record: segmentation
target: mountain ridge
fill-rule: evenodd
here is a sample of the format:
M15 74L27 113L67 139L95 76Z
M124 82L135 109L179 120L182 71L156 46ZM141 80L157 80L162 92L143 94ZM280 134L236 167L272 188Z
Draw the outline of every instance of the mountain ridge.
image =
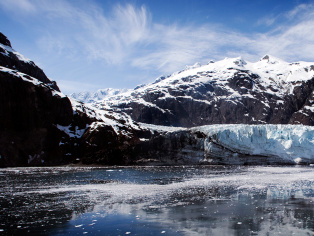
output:
M95 109L110 110L130 115L132 119L138 122L162 125L189 127L212 124L230 124L234 123L259 124L299 124L314 125L313 114L314 63L303 62L293 63L288 63L274 57L267 55L255 63L246 62L241 58L229 58L213 63L181 71L130 91L110 97L106 97L103 101L98 101L91 104ZM231 106L234 113L230 113Z
M100 101L107 97L117 95L121 93L124 93L132 89L119 89L107 88L105 89L100 89L95 92L91 92L87 91L79 92L70 94L70 97L84 103L91 103Z

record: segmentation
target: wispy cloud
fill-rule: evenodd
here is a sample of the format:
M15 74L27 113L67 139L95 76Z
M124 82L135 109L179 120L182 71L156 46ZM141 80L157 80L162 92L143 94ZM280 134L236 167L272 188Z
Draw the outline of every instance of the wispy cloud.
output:
M308 16L309 13L313 13L313 6L310 4L300 4L293 9L289 11L285 14L285 18L286 17L291 20L291 19L295 19L297 17L304 17ZM304 15L305 11L308 14Z
M156 48L149 49L142 55L138 55L138 57L132 60L132 65L147 68L155 66L161 70L164 70L168 72L172 72L178 68L199 61L203 62L210 59L228 55L231 49L242 47L251 40L246 37L235 32L229 31L224 31L212 25L194 26L178 26L174 25L170 26L160 25L154 25L154 33L152 34L153 42Z
M269 26L273 25L276 21L278 17L278 16L269 15L269 16L264 17L260 19L257 21L257 25L264 25Z
M27 13L25 14L34 13L36 9L36 7L28 0L17 0L13 1L9 0L2 0L1 2L0 0L0 5L6 9L13 12L18 12L16 11Z
M314 60L314 6L310 4L301 4L290 11L283 14L276 19L282 23L278 24L274 24L274 29L267 33L260 35L255 36L254 43L256 45L255 52L259 53L263 52L276 55L278 57L280 57L289 61L304 60ZM252 52L254 52L254 48L251 47Z
M117 5L109 11L103 9L94 2L58 0L52 1L26 0L0 1L0 6L9 11L22 12L24 17L42 20L41 35L37 42L41 49L60 54L70 58L86 57L93 61L103 61L108 64L117 65L127 64L137 68L146 70L153 69L165 73L169 73L197 61L203 62L210 59L219 59L226 56L235 56L242 55L250 60L254 60L268 53L286 60L314 60L314 5L300 5L286 13L275 17L270 16L257 20L257 24L265 24L272 28L268 33L257 33L249 35L229 29L224 26L219 26L211 24L195 25L179 25L174 23L167 25L154 22L150 11L145 6L127 5Z

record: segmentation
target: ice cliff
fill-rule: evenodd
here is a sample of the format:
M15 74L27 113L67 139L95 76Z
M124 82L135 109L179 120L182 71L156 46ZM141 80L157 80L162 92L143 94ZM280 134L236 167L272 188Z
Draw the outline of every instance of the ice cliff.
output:
M281 163L289 163L293 164L308 163L314 163L314 127L298 125L219 125L217 126L205 126L200 128L199 130L205 133L207 138L205 140L204 147L205 157L206 161L213 162L219 157L227 159L223 162L231 162L235 164L249 163L249 160L243 160L243 156L249 157L250 155L257 162L263 162L263 158L267 162Z

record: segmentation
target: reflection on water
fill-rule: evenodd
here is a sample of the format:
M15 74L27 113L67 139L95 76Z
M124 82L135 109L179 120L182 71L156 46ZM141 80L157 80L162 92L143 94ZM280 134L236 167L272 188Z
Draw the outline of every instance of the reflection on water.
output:
M25 234L30 235L139 235L314 235L314 167L251 167L203 166L201 167L138 167L92 168L84 167L76 168L72 167L44 168L18 168L0 169L0 234L9 235Z

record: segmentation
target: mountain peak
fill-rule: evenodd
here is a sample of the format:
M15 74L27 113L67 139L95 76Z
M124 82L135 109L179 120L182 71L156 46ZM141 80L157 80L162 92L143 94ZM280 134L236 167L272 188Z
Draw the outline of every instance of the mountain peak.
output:
M276 57L272 56L268 54L267 54L261 58L260 61L264 61L270 64L276 64L282 62L286 62Z
M270 56L266 54L266 55L261 58L260 61L265 60L267 60L268 61L270 57Z
M232 58L227 57L225 58L221 61L219 62L227 66L231 66L231 67L235 65L241 67L243 67L248 64L247 63L240 55L240 57Z
M6 46L12 47L10 42L6 36L0 32L0 43Z
M243 66L247 64L247 62L246 61L241 58L243 57L238 57L233 59L233 63L239 66Z
M186 65L184 70L188 70L197 68L201 67L201 63L197 62L193 65Z

